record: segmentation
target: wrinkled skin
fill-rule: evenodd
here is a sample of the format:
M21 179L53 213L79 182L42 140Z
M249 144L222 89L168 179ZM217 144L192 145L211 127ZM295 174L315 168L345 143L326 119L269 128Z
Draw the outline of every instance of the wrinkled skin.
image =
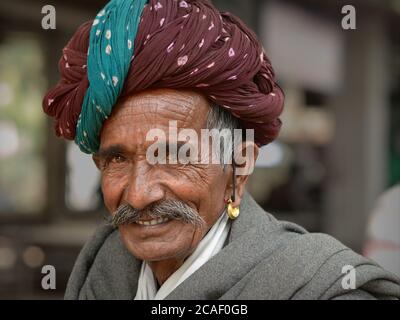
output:
M137 259L148 261L160 285L175 271L194 250L198 244L218 218L226 206L226 201L232 195L232 169L230 165L225 168L218 164L201 165L163 164L150 165L146 160L146 150L153 141L146 141L146 133L153 128L159 128L168 133L169 120L176 120L178 128L194 128L200 137L200 129L205 127L205 122L210 106L206 98L196 92L166 89L149 90L120 101L102 128L100 152L92 157L101 171L102 179L101 183L106 208L112 213L125 201L137 209L142 209L156 201L164 199L176 199L184 202L197 211L207 224L202 228L176 220L153 226L144 226L136 223L119 226L120 235L125 246ZM235 206L239 206L243 194L247 176L238 176L236 180L237 188ZM143 221L150 217L142 217Z

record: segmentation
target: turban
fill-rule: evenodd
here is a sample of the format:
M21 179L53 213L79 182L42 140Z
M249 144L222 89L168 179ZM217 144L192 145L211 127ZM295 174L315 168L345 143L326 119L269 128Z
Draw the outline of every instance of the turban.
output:
M113 107L120 99L150 88L192 89L204 94L209 100L227 110L239 119L243 128L254 129L255 142L260 146L267 144L276 138L282 125L279 116L283 110L284 94L275 81L275 76L270 62L255 35L240 19L227 12L220 12L207 0L112 0L101 10L93 21L89 21L81 25L63 50L59 63L61 79L57 85L48 91L43 100L43 110L50 116L55 118L55 129L56 135L75 141L84 153L95 153L98 149L102 125L111 113Z

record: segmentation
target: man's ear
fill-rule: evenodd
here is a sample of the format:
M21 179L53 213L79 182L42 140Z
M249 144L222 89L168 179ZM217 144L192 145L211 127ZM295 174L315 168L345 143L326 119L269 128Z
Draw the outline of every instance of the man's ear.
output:
M255 165L259 152L259 148L254 142L250 141L245 141L238 145L235 149L235 183L236 181L235 190L235 201L231 204L234 206L239 206L245 191L245 186L247 182L249 175L251 175L254 169ZM233 186L231 183L230 192L229 198L232 194L233 190ZM231 175L232 173L233 167L231 167ZM233 175L230 181L232 182Z

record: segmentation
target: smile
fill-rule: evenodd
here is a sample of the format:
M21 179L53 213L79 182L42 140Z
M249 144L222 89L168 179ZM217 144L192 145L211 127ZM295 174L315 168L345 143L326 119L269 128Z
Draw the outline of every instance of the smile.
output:
M163 217L155 219L145 221L141 220L137 221L136 223L141 225L150 226L161 224L169 221L171 219L164 217L165 218L161 218Z

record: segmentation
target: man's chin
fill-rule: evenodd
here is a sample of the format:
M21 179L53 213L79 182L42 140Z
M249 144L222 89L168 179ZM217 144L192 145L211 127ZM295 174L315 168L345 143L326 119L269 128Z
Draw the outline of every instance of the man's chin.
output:
M181 239L182 233L177 229L177 225L182 227L180 228L189 227L180 221L172 220L163 225L151 226L143 226L135 223L119 226L119 230L123 243L130 253L138 259L150 262L164 260L174 258L178 258L186 248L191 246ZM192 238L191 236L187 241L191 242Z

